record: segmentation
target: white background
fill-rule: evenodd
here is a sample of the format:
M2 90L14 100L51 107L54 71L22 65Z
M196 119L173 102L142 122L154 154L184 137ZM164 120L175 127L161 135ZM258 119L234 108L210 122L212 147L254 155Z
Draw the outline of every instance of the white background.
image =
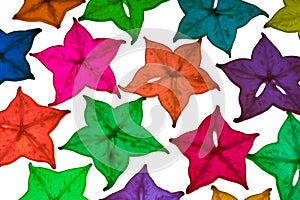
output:
M144 113L143 125L166 147L170 150L171 154L157 153L153 155L130 159L130 164L127 171L119 177L114 187L105 193L101 190L107 185L104 176L93 167L89 170L86 189L84 195L89 199L94 200L105 197L110 194L123 188L131 177L142 168L143 164L147 164L151 176L158 186L173 192L178 191L184 191L189 184L188 171L188 160L180 154L177 148L168 142L169 138L173 138L190 130L196 129L204 118L213 112L216 104L221 105L222 114L232 128L247 133L261 133L255 141L250 153L254 153L265 145L276 141L278 132L286 117L286 112L273 108L256 117L240 123L234 123L233 119L240 115L240 108L238 102L239 89L233 84L229 80L221 70L215 68L214 63L224 63L237 58L250 58L252 50L261 37L262 31L276 45L283 55L295 55L300 56L300 44L297 34L287 34L270 28L266 29L262 28L268 20L265 16L259 16L250 21L246 26L238 30L237 37L233 46L231 59L222 51L213 46L206 38L203 39L202 48L204 60L201 65L217 81L221 88L221 92L212 91L202 95L193 96L178 122L176 129L171 128L171 122L170 118L159 104L157 98L148 99L143 103ZM144 43L143 36L168 45L174 48L184 43L193 42L185 40L172 44L172 40L183 14L176 0L171 0L150 11L145 12L145 17L143 28L150 28L141 34L138 42L130 47L130 37L110 22L99 23L87 21L81 22L95 38L108 37L124 38L128 43L122 46L119 53L111 66L115 73L118 84L125 85L129 82L135 71L144 64ZM51 134L55 147L55 157L58 171L84 166L92 162L90 158L65 150L60 151L56 148L65 144L75 131L84 126L83 111L85 104L81 95L85 94L108 103L114 106L137 98L137 96L123 93L121 100L106 92L96 92L86 89L73 99L55 107L61 109L70 109L72 113L63 118L59 125ZM0 0L0 28L6 32L31 29L41 27L42 31L34 41L31 53L39 52L50 46L63 44L63 39L66 33L71 27L73 23L72 17L78 18L84 11L86 3L68 12L63 21L60 29L38 22L34 23L20 21L12 19L22 5L22 0ZM55 93L52 81L52 74L35 58L28 56L27 57L36 80L27 80L20 82L5 82L0 87L0 110L4 110L15 96L18 87L22 86L23 91L41 105L46 105L54 101ZM15 162L0 168L0 199L13 200L20 198L27 190L27 183L29 174L28 163L32 162L36 166L50 168L49 164L29 161L25 158L21 158ZM246 159L248 185L250 189L246 190L240 185L219 179L212 184L222 190L228 192L240 199L244 199L250 195L262 192L268 188L272 188L271 200L279 199L277 192L274 178L263 171L250 161ZM247 0L267 12L271 16L284 5L281 0ZM183 196L182 200L193 199L211 199L212 193L210 185L201 188L191 194Z

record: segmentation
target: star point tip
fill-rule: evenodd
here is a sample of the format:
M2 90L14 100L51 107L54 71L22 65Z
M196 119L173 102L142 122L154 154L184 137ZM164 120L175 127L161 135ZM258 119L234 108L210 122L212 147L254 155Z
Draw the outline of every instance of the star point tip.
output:
M20 85L17 90L18 93L22 93L22 87Z

